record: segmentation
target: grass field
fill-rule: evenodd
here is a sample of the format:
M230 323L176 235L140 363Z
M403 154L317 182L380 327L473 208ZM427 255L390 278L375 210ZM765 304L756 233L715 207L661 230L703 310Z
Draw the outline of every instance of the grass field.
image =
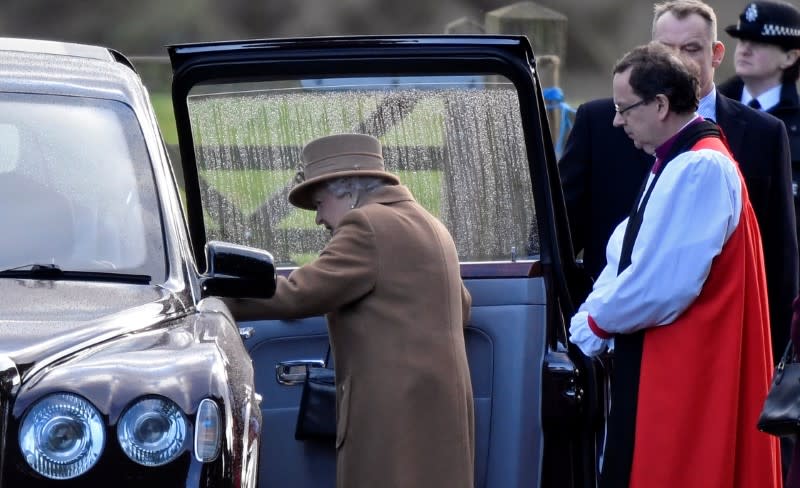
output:
M151 93L151 99L162 134L167 144L178 144L177 132L171 98L170 94L166 93Z
M381 139L385 146L405 145L428 146L442 146L444 142L445 101L439 96L421 95L410 89L404 96L403 108L388 105L389 96L384 92L354 95L350 93L319 93L298 95L293 93L265 94L259 92L227 97L198 96L189 100L189 106L196 145L236 144L242 146L261 146L266 147L301 146L320 136L350 131L366 122L372 124L372 131L381 133ZM175 123L171 120L164 119L164 126Z
M246 216L254 213L274 194L291 182L295 172L287 170L208 170L201 173L204 179L231 202ZM441 215L442 175L441 171L401 171L397 173L401 180L412 192L420 204L437 217ZM296 209L280 222L279 228L316 228L314 212ZM206 221L206 225L214 223Z

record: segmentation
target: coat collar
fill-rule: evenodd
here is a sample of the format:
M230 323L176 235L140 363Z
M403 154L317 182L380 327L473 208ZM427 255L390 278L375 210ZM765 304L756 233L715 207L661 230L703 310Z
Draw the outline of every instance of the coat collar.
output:
M715 122L722 128L726 141L730 146L734 155L739 154L742 148L742 144L745 139L745 121L738 115L747 107L736 101L731 99L718 92L716 112L717 118Z
M397 203L403 201L414 201L414 198L409 189L403 185L386 185L362 197L362 202L360 206L367 205L371 203L388 204Z
M778 104L766 112L773 113L780 110L789 109L797 110L800 106L800 98L795 84L784 83L781 89L780 98ZM723 95L736 101L740 101L742 96L744 84L742 80L738 76L734 76L719 86L719 92Z
M717 118L716 122L720 125L732 122L745 106L736 100L729 98L718 92L716 109L717 113Z
M727 97L736 101L740 101L742 96L743 84L742 80L737 76L733 76L718 86L718 92L723 95Z
M798 97L798 92L795 84L784 83L781 89L780 100L778 104L769 111L771 114L773 110L778 109L778 110L787 109L797 110L800 106L800 97Z

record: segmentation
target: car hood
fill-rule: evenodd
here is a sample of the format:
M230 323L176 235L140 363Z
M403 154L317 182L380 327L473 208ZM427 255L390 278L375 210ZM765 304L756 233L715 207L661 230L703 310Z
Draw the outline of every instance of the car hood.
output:
M44 360L54 360L59 357L120 335L127 334L150 326L183 311L183 306L174 294L161 286L92 282L15 279L0 279L0 348L0 355L10 357L22 372L30 366Z

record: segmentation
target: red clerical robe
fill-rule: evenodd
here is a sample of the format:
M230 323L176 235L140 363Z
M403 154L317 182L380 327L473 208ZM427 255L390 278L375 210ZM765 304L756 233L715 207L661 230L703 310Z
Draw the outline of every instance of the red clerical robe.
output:
M630 483L631 488L756 488L781 486L778 439L756 430L756 422L768 390L773 367L769 336L768 306L762 249L756 219L748 198L743 198L742 212L738 226L714 261L700 294L671 325L645 329L642 355L633 461ZM712 149L734 159L719 139L707 138L699 141L691 150Z

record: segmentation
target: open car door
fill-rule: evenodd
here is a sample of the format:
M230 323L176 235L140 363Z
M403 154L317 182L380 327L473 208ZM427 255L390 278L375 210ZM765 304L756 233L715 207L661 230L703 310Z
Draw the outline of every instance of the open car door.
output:
M476 487L594 487L597 457L595 435L602 418L601 382L590 362L567 344L566 329L578 285L561 190L532 49L524 36L426 36L260 40L171 46L169 50L174 73L173 100L179 133L189 225L198 264L204 264L203 244L218 239L270 250L281 274L314 259L327 241L327 232L314 224L314 214L291 207L287 200L304 144L319 136L354 131L374 135L382 141L387 170L397 174L421 204L443 221L453 236L460 256L462 276L473 297L472 319L465 330L476 413ZM325 361L328 340L324 317L293 321L256 321L239 324L256 371L256 388L262 396L263 430L259 475L259 486L323 487L335 485L335 451L332 443L294 440L294 431L306 365Z

